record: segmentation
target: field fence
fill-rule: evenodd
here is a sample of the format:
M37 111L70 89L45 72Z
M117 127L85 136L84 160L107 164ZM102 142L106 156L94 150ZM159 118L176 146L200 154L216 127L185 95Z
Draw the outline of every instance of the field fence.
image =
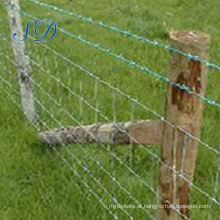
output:
M219 66L200 57L164 43L134 34L130 31L119 28L72 11L67 10L47 3L34 0L26 0L34 7L39 7L38 10L54 11L52 16L68 16L72 19L76 19L88 25L94 25L95 29L99 27L104 28L112 34L117 33L126 41L135 40L139 46L146 45L146 60L138 60L138 57L126 51L122 54L118 49L114 49L102 43L98 43L88 37L70 31L66 28L58 28L57 38L66 43L65 49L58 43L53 47L53 41L47 44L39 42L35 43L30 31L27 42L28 61L32 66L33 75L30 79L34 89L34 100L38 120L32 124L45 139L49 147L57 153L74 175L77 181L73 181L77 188L87 200L91 202L90 194L98 201L101 210L105 209L109 215L116 219L134 219L146 217L148 219L157 219L156 210L141 207L144 204L160 204L163 199L158 191L157 183L159 166L163 166L172 174L173 178L181 179L193 189L193 202L196 203L196 196L201 197L201 203L213 205L216 209L220 206L219 189L219 171L213 169L218 167L220 152L217 139L208 142L203 133L200 137L192 133L182 126L170 121L165 117L164 108L166 86L171 86L200 100L215 111L219 111L220 105L216 98L207 97L188 85L174 81L166 74L168 60L174 53L188 60L199 63L213 71L220 72ZM203 184L200 180L193 182L185 171L167 163L161 158L159 144L160 128L161 124L181 133L185 144L193 140L199 145L199 149L203 154L202 159L208 154L216 164L212 164L213 171L208 174L208 183ZM2 42L1 53L1 61L2 68L0 76L2 90L20 109L24 108L20 103L20 90L16 74L18 66L14 58L9 37L10 28L7 19L3 18L1 28L5 30L0 37ZM158 129L146 147L139 135L131 134L129 128L152 123L145 119L154 119ZM39 17L22 9L6 6L22 16L23 21L33 19L37 20L48 19L45 12ZM120 205L124 203L139 205L141 209L111 209L110 204ZM173 207L174 214L183 219L189 219L189 214L180 208ZM53 143L62 145L65 150L65 155ZM216 213L214 209L205 215L213 217ZM212 129L218 128L217 122ZM75 134L67 133L74 130ZM72 146L71 142L77 144ZM79 42L79 46L74 45ZM86 61L87 65L82 65ZM135 188L139 188L138 193Z

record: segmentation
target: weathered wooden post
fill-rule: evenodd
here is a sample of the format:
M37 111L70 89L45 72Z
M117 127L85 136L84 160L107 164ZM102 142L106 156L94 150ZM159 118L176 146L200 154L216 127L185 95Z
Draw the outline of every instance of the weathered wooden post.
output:
M178 128L165 124L162 152L162 162L159 175L159 186L160 204L165 208L159 209L159 220L179 220L186 219L190 217L189 209L182 205L189 205L190 184L193 180L198 145L197 141L191 138L182 132ZM168 89L166 103L166 120L190 133L192 135L196 137L200 137L200 129L202 118L203 103L199 97L186 91L180 89L173 85L169 84ZM202 95L204 95L206 86L206 67L201 62L190 60L183 56L173 52L170 65L170 77L172 81L188 87L195 93ZM173 46L181 50L191 54L197 55L202 59L206 59L207 56L210 39L209 35L201 32L191 31L184 31L180 32L171 32L170 37ZM188 181L177 174L180 173L189 180ZM174 209L169 208L172 204Z
M162 141L164 124L158 120L144 120L142 121L135 121L115 123L98 123L94 124L75 127L71 126L63 128L55 129L45 132L40 132L39 137L40 141L51 145L66 144L84 144L88 143L111 144L147 144L161 145Z
M13 51L15 58L17 66L19 79L21 98L24 113L30 122L34 122L36 120L36 116L35 109L33 93L32 76L32 69L28 58L26 54L25 42L23 41L18 42L13 39L13 34L16 33L16 35L20 38L18 39L23 39L23 31L21 22L21 18L19 12L20 11L19 0L6 0L7 9L8 13L10 27L11 31L11 35Z

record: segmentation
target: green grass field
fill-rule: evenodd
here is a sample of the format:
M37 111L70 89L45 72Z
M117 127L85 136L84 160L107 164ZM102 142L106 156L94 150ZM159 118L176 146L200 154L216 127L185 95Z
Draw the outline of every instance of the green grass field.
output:
M119 204L136 204L135 200L142 204L157 204L157 199L151 189L157 190L157 185L159 162L152 155L160 156L160 146L116 146L91 144L87 145L71 145L52 148L39 142L37 129L29 124L22 112L19 95L19 88L16 73L16 68L10 60L14 60L12 52L9 27L4 6L0 4L0 11L1 66L0 73L0 152L0 220L106 220L113 219L111 212L120 219L129 219L129 215L137 219L151 219L149 214L156 218L158 210L150 209L108 209L109 205L115 204L112 198L116 198ZM29 38L26 41L28 54L33 60L33 72L37 110L40 120L37 126L39 130L43 131L52 128L71 125L90 124L96 122L127 121L135 119L157 119L153 114L137 103L113 90L96 79L76 68L62 58L65 57L89 70L97 76L160 114L164 116L166 88L166 84L156 78L129 66L111 56L89 46L58 31L54 39L46 43L37 43ZM219 24L220 16L219 10L220 4L219 0L139 0L133 1L129 0L73 1L43 0L47 2L68 10L72 10L84 15L125 29L153 40L169 43L168 34L170 30L198 30L210 33L212 40L210 51L210 61L219 64L220 54L220 28ZM36 5L30 2L21 0L21 8L27 12L42 19L46 18L57 21L58 27L80 35L113 51L165 75L169 73L169 52L157 47L131 39L103 28L84 23L70 16L45 8ZM219 156L200 144L195 175L194 184L200 189L208 193L210 197L220 200L220 161ZM220 151L220 109L205 103L201 140ZM220 209L216 204L196 189L192 188L191 203L200 205L205 204L211 205L211 209L191 209L192 220L216 220L220 219ZM219 72L209 70L208 77L207 96L220 102L220 81ZM25 29L30 17L22 16L23 25ZM41 45L47 46L58 52L59 56ZM28 32L34 37L33 28Z

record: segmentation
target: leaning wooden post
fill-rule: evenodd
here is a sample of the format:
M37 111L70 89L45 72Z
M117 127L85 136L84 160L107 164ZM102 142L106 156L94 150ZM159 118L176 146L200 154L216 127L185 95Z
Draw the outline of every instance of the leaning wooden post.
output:
M179 220L186 219L190 217L189 209L182 205L189 205L190 182L192 182L194 174L198 143L196 140L184 133L178 128L182 128L193 136L199 138L202 118L203 103L200 98L196 95L180 89L173 84L169 84L166 101L166 120L175 125L174 127L171 126L165 123L162 153L162 161L159 176L159 193L160 203L163 208L159 210L159 220ZM206 67L201 62L188 59L178 53L173 52L170 64L170 79L174 82L189 87L191 91L192 91L203 96L205 94L206 82ZM171 32L170 37L173 46L178 49L187 53L197 55L202 59L207 59L207 56L210 39L209 35L201 32L189 31L190 32L183 31L181 32ZM180 175L177 174L182 174L184 178Z
M36 115L35 110L33 93L32 76L32 69L28 58L26 54L26 50L25 43L24 41L15 41L13 38L13 34L16 33L16 35L19 39L23 39L23 31L21 22L21 18L19 12L20 11L19 0L6 0L7 9L9 20L10 27L11 31L11 35L13 51L15 58L17 66L20 87L21 99L22 104L24 113L30 122L34 122L36 119Z

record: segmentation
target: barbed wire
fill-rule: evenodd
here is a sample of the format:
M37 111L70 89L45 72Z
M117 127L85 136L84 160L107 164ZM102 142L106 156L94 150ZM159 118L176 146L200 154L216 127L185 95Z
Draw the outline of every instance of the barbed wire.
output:
M198 187L193 184L193 183L183 176L183 174L179 174L179 172L175 171L176 174L181 177L191 185L194 187L200 192L205 195L212 201L215 203L216 201L217 200L213 197L211 197L205 192ZM41 107L50 115L51 119L55 120L58 124L60 124L61 127L62 125L61 123L52 116L51 115L51 114L46 107L43 106L39 101L40 100L34 100L39 104L40 104ZM163 163L161 164L165 164L161 161L161 159L157 157L159 156L156 156L158 160L159 159L160 161L158 161ZM168 166L168 165L166 165L167 167L168 168L172 170L173 172L173 168ZM84 127L83 126L82 124L78 122L80 126ZM69 114L70 113L66 112L67 111L63 109L63 111L64 111ZM220 205L220 203L216 203L219 205ZM184 216L181 212L180 214ZM72 115L71 118L74 118ZM74 120L76 121L75 118ZM186 217L185 219L187 219ZM120 161L121 163L121 160Z
M94 106L93 106L86 100L75 93L69 88L58 79L54 79L63 85L62 86L66 87L65 88L69 89L69 92L74 95L77 96L82 99L85 104L95 111L97 111L99 115L100 115L105 119L109 121L110 119L97 109L96 110ZM179 173L176 171L175 170L176 174L177 174L181 177L196 189L200 191L199 192L204 194L205 195L215 203L219 205L220 205L220 202L211 197L204 191L200 189L196 186L181 173ZM171 168L173 172L173 168L168 166L163 162L162 161L156 154L154 154L150 151L152 153L150 154L154 156L154 158L155 158L164 165L166 165L170 170ZM138 143L138 141L132 137L131 137L134 141ZM144 147L143 145L139 143L140 146L143 147ZM147 150L149 149L143 148ZM55 78L54 76L51 77ZM82 123L81 126L83 126ZM46 71L45 69L44 71Z
M140 204L140 202L137 203L137 199L134 198L128 190L124 188L116 178L117 177L112 177L110 173L105 169L104 169L102 165L101 167L99 162L96 162L97 166L102 169L105 173L108 173L108 176L113 180L113 182L117 183L118 186L119 184L120 189L128 195L129 197L130 198L138 204ZM48 93L41 87L39 83L38 83L33 80L31 80L34 85L38 87L41 91L49 97L51 101L53 101L60 109L62 111L67 113L65 109L60 108L61 107L62 107L60 103L59 103ZM63 124L59 122L56 118L54 118L50 111L49 111L47 107L46 107L36 98L34 98L37 104L49 115L51 119L55 121L59 126L63 127ZM16 64L11 59L4 55L4 56L7 60L11 61L15 68L16 68ZM151 219L157 219L155 218L149 214L147 210L143 209L144 211L150 215ZM149 184L148 186L147 183L142 180L142 181L149 189ZM114 197L112 198L114 202L118 200ZM88 171L88 167L87 169L84 165L83 169ZM107 190L102 187L102 189L110 194ZM34 65L36 65L36 63L31 60ZM117 158L119 159L122 164L124 162L120 160L122 159ZM129 215L130 219L133 219L132 216ZM76 159L76 158L72 153L71 155ZM156 192L152 189L150 188L155 194ZM67 149L69 151L67 147L64 148ZM136 178L138 176L136 173ZM127 215L129 214L125 211ZM62 144L62 146L66 146L64 145ZM133 171L132 169L133 173L135 173L134 171ZM96 182L98 181L96 178ZM42 121L41 119L38 120ZM43 123L45 124L44 120ZM10 85L10 83L7 84ZM91 172L90 175L92 175ZM0 76L2 79L1 75ZM69 112L68 114L70 115ZM104 146L103 148L105 149ZM90 159L92 159L91 157ZM118 202L117 204L119 204ZM122 210L124 210L123 208ZM42 68L41 69L42 71ZM81 125L82 127L82 124ZM38 129L39 131L39 128ZM78 161L79 163L79 160ZM94 179L94 176L93 177Z
M196 96L202 100L204 102L212 106L214 106L220 109L220 102L219 104L216 100L209 98L208 98L194 91L190 88L187 86L173 81L164 74L159 73L153 70L146 66L143 66L139 64L135 61L127 58L122 54L118 54L112 51L110 48L106 48L99 44L91 41L81 36L81 35L70 32L62 28L58 27L57 28L58 30L74 39L79 40L79 41L88 45L108 55L113 57L122 62L128 65L133 68L137 69L148 75L155 77L160 80L173 86L183 91ZM40 18L33 15L23 10L16 10L20 13L26 16L39 20L41 20ZM15 10L17 9L12 9Z
M220 152L215 149L207 144L208 143L203 142L199 139L193 136L188 132L181 128L175 125L164 119L164 117L160 115L155 111L154 111L142 103L128 95L124 93L107 82L106 82L102 80L97 76L93 73L87 70L83 67L75 63L57 52L46 45L44 44L36 44L42 46L48 49L60 57L62 57L62 59L71 64L78 69L82 71L91 76L100 82L106 85L110 88L122 95L133 101L137 104L141 105L143 107L148 111L149 111L154 115L158 117L160 117L158 118L172 127L179 129L182 132L191 138L197 141L201 144L206 147L213 152L214 152L219 155L220 155ZM104 119L109 120L109 118L107 118L98 111L87 101L86 101L76 93L75 93L69 88L55 77L50 75L49 76L53 78L58 82L68 89L70 93L76 96L80 99L82 99L84 103L94 110L96 110L98 114L101 114ZM43 71L47 71L44 69L41 68L43 67L40 67ZM31 60L32 62L34 61L32 60Z
M104 80L103 80L96 74L90 71L86 68L74 62L66 57L55 50L44 44L37 44L37 45L47 49L55 55L59 57L67 63L71 64L73 66L82 72L96 80L102 84L106 86L119 94L135 103L140 106L144 109L152 114L168 125L173 128L176 128L191 138L199 143L206 148L220 156L220 151L218 151L215 147L211 146L199 139L194 136L184 129L168 121L161 115L157 112L145 104L134 98L130 95L120 90L119 88L115 87L111 84ZM70 94L72 90L69 87L69 89ZM29 36L32 40L33 38ZM46 71L44 68L43 71Z
M87 183L84 181L82 181L82 177L81 175L80 182L82 182L89 189L89 193L90 191L98 200L104 207L106 209L109 211L109 209L106 205L97 195L92 189L91 191L91 187L89 187L88 183ZM12 100L18 107L21 106L20 104L13 99L11 98L11 94L4 89L2 89ZM2 77L0 73L0 80L1 80L5 83L12 88L13 88L11 84L3 77ZM46 107L43 106L40 101L35 99L36 102L45 110L46 110ZM110 210L110 214L114 216L114 219L119 219L117 215L116 217ZM116 198L112 198L115 203L116 201L116 204L119 204ZM125 211L122 209L123 213L124 212L129 216L131 217L129 213L127 213L126 209ZM38 128L36 124L33 124L34 127L38 130L39 130L39 126ZM40 118L39 121L40 121L46 125L47 125L44 120L43 122ZM104 191L110 196L110 192L109 195L107 191L104 187ZM55 150L57 149L52 146L49 146L53 149ZM18 96L19 95L17 91L16 90L13 92L16 92ZM70 169L75 172L76 175L76 170L74 169L75 170ZM82 166L84 170L85 169L86 171L86 168ZM48 129L51 129L49 128L51 127L47 126ZM78 178L79 176L79 172L77 176ZM51 118L54 120L54 119L52 116ZM68 148L66 147L65 147L66 149ZM97 178L96 181L98 181ZM57 122L56 119L55 121ZM66 158L65 160L67 161ZM132 219L134 218L129 218ZM1 85L0 87L1 89ZM91 176L91 173L90 174Z
M189 180L180 172L177 171L163 162L157 155L148 150L149 149L143 148L146 150L150 153L150 155L154 157L156 159L162 164L166 166L166 167L172 171L177 175L182 178L198 191L204 195L216 204L219 205L220 205L220 202L218 201L213 197L212 197L206 192L195 185ZM95 111L97 111L104 119L109 120L109 118L102 113L97 109L94 108L88 101L81 97L77 94L73 92L70 88L68 88L70 93L76 96L78 96L78 98L84 100L82 101L92 109ZM52 77L53 79L54 77L56 81L60 83L66 88L68 87L60 81L60 80L53 76ZM42 70L48 72L46 73L50 73L46 70L41 68L43 67L39 66ZM143 145L139 143L141 147L145 147ZM130 137L132 138L137 142L138 141L134 139L134 137ZM82 123L81 126L83 126ZM48 95L50 96L49 93ZM51 98L53 99L52 96ZM70 115L69 112L68 114ZM133 172L134 174L134 171Z
M136 40L153 45L154 46L162 48L171 52L177 53L185 57L190 60L197 61L198 61L203 64L210 68L214 69L220 72L220 66L217 65L206 60L201 59L196 55L190 54L176 48L170 45L154 40L135 34L128 30L124 30L116 26L110 25L102 21L98 21L91 17L87 17L82 15L82 14L64 9L54 5L39 1L35 0L26 0L27 2L31 2L36 4L68 15L72 16L77 19L82 21L88 23L105 28L111 31L119 33L123 35L124 36L130 37Z
M57 82L63 84L61 85L68 89L70 93L76 96L80 99L88 106L95 111L97 111L105 120L109 120L109 118L104 115L98 110L93 107L88 101L84 99L74 92L64 84L58 79L56 77L52 76L50 77L53 78L57 81ZM193 184L193 186L192 183L192 182L185 177L184 177L182 173L179 174L178 171L175 171L179 176L184 178L184 180L186 180L191 185L208 198L212 200L214 200L212 201L218 205L220 205L220 201L219 203L216 199L211 198L209 194L202 190L198 187ZM162 163L162 164L167 166L164 162L160 161L162 160L155 154L151 154L153 153L150 150L151 155ZM187 135L191 138L192 138L190 133L187 133ZM171 124L172 126L173 127L178 128L177 126ZM41 66L41 68L42 70L48 72L46 73L50 73L44 69L43 70ZM169 169L172 169L173 172L173 168L168 166ZM164 118L161 116L160 116L163 120L164 122ZM159 113L154 112L154 114L156 113L158 116L158 114ZM168 121L165 121L165 123L168 123ZM200 143L202 141L198 139ZM140 146L144 147L143 145ZM181 130L182 132L182 127ZM48 47L47 45L46 47ZM170 122L169 123L170 125ZM212 150L213 152L213 149ZM219 155L219 152L218 153Z
M45 108L43 109L48 111L46 107L43 107ZM216 201L212 199L214 198L210 198L214 201ZM38 103L40 102L38 101L37 101ZM57 119L56 121L58 122ZM41 105L41 107L42 107L42 106ZM68 114L69 114L69 113L68 112ZM52 117L53 119L53 116ZM82 124L81 125L82 127ZM190 181L190 183L191 183L191 182ZM181 213L180 212L180 214L181 214Z
M152 188L146 182L142 180L138 174L125 164L123 162L121 159L113 154L110 154L116 159L128 169L131 173L135 175L136 178L137 176L140 181L141 179L141 182L157 196L158 196L157 192ZM52 114L48 110L39 100L35 98L35 100L40 106L42 108L47 112L51 119L61 126L64 126L55 118L54 118ZM137 202L137 200L133 198L131 194L126 189L122 187L122 185L118 182L116 177L112 177L111 174L108 174L108 176L110 176L112 178L113 182L117 183L122 190L128 194L131 199L132 197L134 201ZM45 91L43 91L58 107L62 107L58 102ZM62 110L64 112L66 112L71 118L81 126L83 126L82 124L68 112L64 109L59 109ZM182 215L185 218L183 219L188 219L187 217L174 208L174 210L178 212L178 214ZM33 81L33 83L39 87L39 89L44 90L43 88L39 86L39 84ZM100 167L100 163L98 161L97 163L98 167ZM32 60L32 62L35 66L37 64ZM109 120L107 117L108 116L101 115L104 117ZM97 108L96 111L100 112ZM105 149L104 144L102 147ZM105 172L105 173L109 171L104 170ZM16 67L16 65L14 62L14 66ZM39 66L41 69L43 68ZM93 160L95 159L90 158ZM7 59L10 60L12 59ZM102 167L101 169L103 169ZM139 202L138 204L140 204ZM153 219L155 219L154 217Z

